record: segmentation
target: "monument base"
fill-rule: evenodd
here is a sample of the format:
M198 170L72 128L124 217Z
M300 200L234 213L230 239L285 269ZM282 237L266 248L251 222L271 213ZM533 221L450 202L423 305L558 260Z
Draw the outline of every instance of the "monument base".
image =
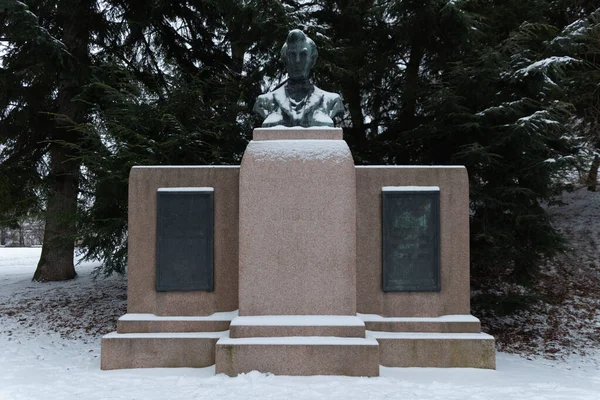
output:
M243 338L237 339L223 338L218 341L216 347L216 374L222 373L233 376L255 370L280 375L335 375L358 376L379 376L379 347L376 340L365 338L311 337L263 337L259 338Z
M321 375L378 376L380 367L440 367L495 368L494 338L481 332L481 323L470 313L469 278L468 176L464 167L373 166L355 167L348 147L342 140L342 129L276 129L257 129L240 167L155 167L133 168L130 183L130 225L128 313L117 321L117 331L102 338L101 369L169 367L206 367L216 364L216 372L232 376L254 370L283 375ZM156 201L160 190L185 191L197 187L214 188L214 291L157 291L156 238L160 238ZM382 199L391 186L395 190L436 187L439 192L439 283L436 291L385 290L383 237L384 211Z
M480 321L471 315L453 315L434 318L388 318L371 314L359 314L355 316L271 316L237 317L235 312L195 317L162 317L151 314L125 314L117 323L118 331L104 336L102 340L101 368L105 370L131 368L204 367L215 365L217 372L232 376L254 370L285 375L315 375L328 374L358 376L378 376L379 365L390 367L454 367L495 369L495 354L494 337L480 332Z

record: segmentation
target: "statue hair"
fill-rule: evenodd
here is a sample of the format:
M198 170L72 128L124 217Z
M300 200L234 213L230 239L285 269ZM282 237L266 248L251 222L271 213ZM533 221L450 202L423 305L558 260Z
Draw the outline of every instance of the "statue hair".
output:
M298 29L293 29L295 30L290 31L287 37L286 41L282 47L281 52L281 57L286 61L287 55L288 43L301 42L306 42L311 53L311 69L315 65L318 54L317 46L314 41L307 36L304 32Z

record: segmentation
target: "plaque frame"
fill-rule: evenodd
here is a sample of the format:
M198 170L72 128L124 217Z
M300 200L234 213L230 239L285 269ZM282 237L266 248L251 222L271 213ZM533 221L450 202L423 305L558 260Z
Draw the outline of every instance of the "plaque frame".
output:
M158 188L156 194L156 208L157 214L156 225L156 292L165 292L214 291L214 187L170 187L168 188ZM181 244L170 242L166 236L165 232L161 232L161 225L165 229L164 225L167 221L167 203L168 199L186 202L206 202L206 216L198 220L195 227L204 232L207 236L203 243L198 244L199 248L203 247L205 252L204 265L197 264L202 261L194 260L195 265L190 264L190 252L183 263L186 269L183 274L191 278L176 283L172 280L170 281L164 276L173 268L173 259L176 259L175 255L182 248ZM205 272L201 277L192 268ZM183 216L189 217L194 211L188 212ZM187 224L186 229L193 228L192 224ZM202 251L200 248L195 251Z
M399 186L395 187L390 186L382 188L382 290L386 292L441 292L440 256L441 252L440 245L440 189L436 186ZM429 199L431 203L431 220L430 222L433 226L433 233L431 236L431 244L432 250L430 267L432 272L430 279L426 282L422 279L409 280L407 279L403 282L394 281L391 279L394 267L390 261L392 248L390 235L392 230L393 216L392 204L397 198L408 197L419 198L425 200Z

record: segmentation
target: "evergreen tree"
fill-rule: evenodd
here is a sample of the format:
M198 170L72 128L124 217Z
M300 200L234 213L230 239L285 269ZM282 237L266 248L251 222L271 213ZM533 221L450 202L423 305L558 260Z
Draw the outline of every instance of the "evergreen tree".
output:
M576 2L567 9L579 11L567 14L566 26L561 29L553 39L549 41L548 46L553 52L564 54L581 61L575 70L569 72L568 86L569 96L575 105L575 116L571 125L573 131L571 135L584 137L586 147L591 150L591 162L587 176L587 185L589 191L596 191L598 175L598 169L600 165L600 92L598 91L600 78L600 8L594 8L591 2L586 3Z
M55 4L38 0L18 1L0 0L0 35L7 44L0 69L0 145L0 222L13 227L24 215L46 209L47 234L37 279L44 280L72 277L72 244L81 238L86 258L105 259L103 273L125 272L127 245L127 179L133 165L238 164L252 129L260 122L251 112L256 97L284 82L279 51L288 29L302 28L316 41L320 56L313 77L319 87L342 94L347 111L341 124L357 164L462 164L470 171L472 275L477 287L495 279L530 282L542 257L560 249L561 242L540 204L562 190L558 178L575 158L577 136L567 130L570 126L585 127L590 144L597 133L598 31L597 5L588 0L328 0L313 3L299 0L125 1L63 0Z
M0 34L8 45L3 60L2 78L5 90L2 94L2 121L3 141L6 145L2 167L11 181L11 192L20 186L29 191L40 177L39 171L42 165L48 164L44 179L46 218L44 245L34 280L45 281L70 279L74 277L73 252L76 235L75 226L80 163L69 145L77 142L79 137L74 127L86 120L85 104L74 101L89 72L89 41L96 23L98 12L93 1L74 1L64 0L54 4L42 1L21 2L4 0L0 6L4 10ZM13 181L19 174L17 170L26 178L22 183Z
M199 4L192 2L156 2L149 6L144 2L126 2L122 6L129 25L135 27L124 40L124 46L111 47L100 55L104 60L93 72L93 79L85 88L80 98L92 106L94 117L102 123L86 124L81 130L85 136L78 149L86 166L84 196L87 200L79 223L85 259L104 259L101 274L124 273L127 260L127 187L130 168L135 165L214 165L239 163L252 129L258 122L251 110L256 98L261 92L265 73L275 76L280 37L286 35L288 27L283 6L276 0L232 1Z
M323 86L342 93L349 109L343 130L358 163L427 164L465 164L470 174L471 190L472 275L477 285L501 277L527 284L535 274L541 258L562 249L560 237L551 227L541 203L561 191L559 178L572 163L577 146L565 134L573 97L566 92L569 73L580 66L580 58L549 50L548 42L559 32L552 24L562 5L541 0L511 1L474 1L420 0L395 2L375 1L331 1L306 6L309 24L307 29L314 32L321 54L327 54L327 59L315 74Z
M417 106L410 106L416 100L404 101L395 135L390 137L390 156L396 162L434 164L462 164L469 170L471 209L471 251L472 277L477 286L502 277L526 284L531 280L542 257L560 249L560 237L552 228L540 203L560 191L555 179L567 165L572 145L563 139L564 125L570 113L561 87L565 69L577 61L566 57L549 57L544 51L544 41L552 34L544 23L544 2L449 2L434 14L440 20L429 28L430 41L423 41L422 59L419 63ZM441 50L437 45L448 40L452 51ZM438 26L446 27L436 32Z
M38 208L46 208L46 234L40 262L34 280L68 279L75 276L72 261L74 240L82 240L85 258L106 258L105 272L124 272L126 249L127 177L131 166L139 164L218 164L239 162L245 143L256 120L251 111L254 100L260 92L264 74L276 70L276 60L279 43L271 39L283 36L288 29L284 6L276 0L187 2L161 1L150 3L139 1L61 1L55 5L44 1L15 2L3 0L2 36L8 44L0 77L3 81L2 104L3 143L0 204L5 225L15 224L22 215Z

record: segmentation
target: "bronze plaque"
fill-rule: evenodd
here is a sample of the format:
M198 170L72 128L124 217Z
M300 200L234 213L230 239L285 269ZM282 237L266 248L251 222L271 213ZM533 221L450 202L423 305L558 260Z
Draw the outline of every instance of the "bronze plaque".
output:
M213 188L163 188L158 190L157 197L156 291L213 291L213 227L214 223L213 208Z
M383 291L389 292L440 291L440 265L439 261L440 247L440 212L439 187L385 187L382 193L383 225Z

